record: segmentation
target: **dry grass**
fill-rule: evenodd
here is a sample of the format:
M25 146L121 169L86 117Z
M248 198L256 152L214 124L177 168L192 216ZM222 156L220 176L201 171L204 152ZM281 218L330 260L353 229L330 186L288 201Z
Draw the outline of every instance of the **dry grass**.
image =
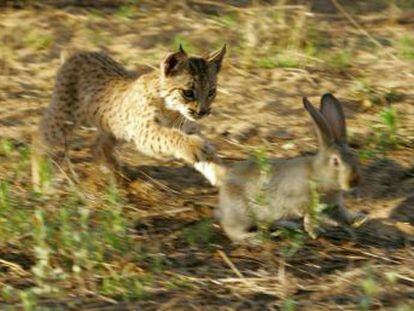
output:
M0 7L0 309L35 310L55 309L125 310L141 308L159 310L193 309L300 310L412 310L414 306L413 240L414 210L414 117L413 70L414 40L412 32L412 1L358 1L349 7L346 1L253 1L193 1L101 1L100 5L70 6L71 1L45 2L20 0L20 8ZM93 131L82 129L73 143L76 148L71 155L80 184L69 182L72 178L65 165L56 177L55 193L41 197L31 191L29 171L30 142L28 138L49 100L61 50L69 45L84 49L104 49L131 69L142 70L158 67L159 60L169 51L177 47L179 41L191 52L204 53L227 43L230 49L223 70L217 102L212 116L203 121L204 132L216 145L223 157L237 160L264 146L271 156L292 156L314 150L315 143L308 119L302 110L300 98L305 95L316 102L321 94L330 91L345 101L352 145L360 152L364 168L364 179L359 198L350 195L345 199L349 209L366 211L373 219L358 230L331 226L315 241L300 233L287 232L257 248L233 246L213 220L217 192L201 176L181 163L162 163L139 156L130 146L123 147L121 156L136 178L119 189L98 174L89 154Z

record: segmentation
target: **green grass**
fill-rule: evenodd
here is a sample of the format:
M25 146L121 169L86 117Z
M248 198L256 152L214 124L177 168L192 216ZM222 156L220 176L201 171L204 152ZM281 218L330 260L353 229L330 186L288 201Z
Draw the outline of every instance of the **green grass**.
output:
M267 57L262 57L257 59L256 64L258 67L266 69L281 68L299 68L303 66L303 60L299 59L295 54L290 54L290 52L282 52L273 56Z
M128 20L134 18L136 14L136 8L131 4L127 4L119 7L117 11L115 13L115 17L117 17L119 19Z
M305 233L301 230L295 230L286 228L282 228L273 233L272 232L272 237L279 237L283 240L287 242L281 249L281 253L285 259L294 256L304 245L306 239L305 237Z
M101 47L105 47L111 44L112 41L111 38L110 34L108 32L98 29L92 29L88 32L87 36L89 40L94 46Z
M108 275L104 277L101 284L99 287L99 292L103 295L112 297L116 299L123 300L138 300L150 298L150 294L146 291L145 287L151 284L151 280L147 277L145 275L141 276L137 275L132 266L126 266L120 271L113 271Z
M292 298L288 298L283 301L282 310L285 311L294 311L296 310L297 302Z
M137 273L135 269L129 271L127 266L125 270L107 271L106 265L117 265L122 258L132 247L132 241L126 229L132 225L123 216L122 209L124 205L115 188L111 186L103 198L101 208L93 210L74 193L70 194L62 204L55 207L44 207L53 204L59 204L55 197L49 199L30 197L28 191L23 198L16 195L17 191L10 182L2 180L0 184L0 246L10 246L16 243L22 247L27 246L26 252L33 255L34 263L31 269L35 285L22 291L14 290L20 297L23 303L29 305L38 297L59 295L68 281L80 282L79 287L85 282L94 282L96 276L104 280L98 289L107 296L123 299L136 299L146 297L144 286L150 281L147 274ZM14 289L8 288L2 295L10 296ZM36 205L35 209L25 206ZM22 236L26 237L23 241Z
M173 51L175 51L179 49L177 48L181 45L186 52L190 54L197 54L198 52L198 48L191 44L191 42L185 37L181 35L177 35L173 37L172 44L173 48L172 46Z
M414 37L412 36L405 35L398 40L395 45L397 49L399 56L405 59L412 60L414 59Z
M296 58L293 56L286 54L280 54L276 56L273 61L274 67L279 68L297 68L301 67L300 61Z
M373 300L375 297L380 291L380 285L378 281L374 275L371 268L367 267L365 275L366 274L365 278L361 281L361 287L363 295L359 303L359 309L362 311L366 311L371 310L371 305L372 307Z
M54 36L50 34L43 34L31 32L24 38L24 43L32 47L37 50L44 50L49 48L54 42Z
M14 150L14 146L12 141L8 138L2 138L0 141L0 155L6 156L6 157L10 156L13 150Z
M385 94L372 85L371 82L364 78L358 78L354 79L350 88L351 92L355 99L361 100L364 104L364 105L369 107L373 105L378 105L383 103L385 98Z
M379 133L380 137L380 144L386 147L396 147L398 143L398 136L399 118L396 110L393 106L383 108L379 115L380 123L382 126L382 132Z
M205 218L207 219L202 219L196 223L184 229L181 234L182 238L188 245L193 246L199 245L204 246L211 246L217 242L218 236L214 229L213 224L214 220L209 218Z
M359 151L358 155L361 160L366 160L385 156L388 151L398 148L400 142L400 138L398 134L400 124L399 117L397 110L392 106L385 107L379 112L377 121L372 125L374 134L366 143L367 147Z
M414 9L414 1L410 0L398 0L396 1L398 6L403 9Z
M327 58L327 62L328 66L329 67L335 70L344 70L350 67L352 63L352 53L349 51L345 50L330 54Z
M236 26L237 26L237 17L233 14L226 14L221 16L213 17L213 18L217 23L223 27L228 28L232 28Z
M54 173L54 168L50 158L42 158L39 164L39 168L40 172L39 171L40 177L40 194L44 194L50 192L52 188Z

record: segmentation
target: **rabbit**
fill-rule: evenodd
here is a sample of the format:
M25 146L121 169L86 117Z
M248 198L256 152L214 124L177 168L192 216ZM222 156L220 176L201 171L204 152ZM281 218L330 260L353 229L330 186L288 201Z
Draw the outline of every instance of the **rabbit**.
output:
M216 210L216 215L224 231L232 241L240 243L258 242L257 233L248 231L258 222L270 224L293 218L303 218L305 231L313 238L317 237L312 206L315 192L319 195L319 202L330 208L323 211L339 223L350 225L360 224L367 219L366 214L349 212L343 205L343 192L358 186L360 179L360 171L357 157L351 151L347 144L345 116L340 102L332 94L328 93L322 96L320 110L316 109L305 96L303 100L304 107L310 115L316 129L319 146L317 154L313 156L298 157L290 159L269 159L267 163L260 163L256 158L240 162L226 169L223 179L219 183L219 204ZM257 202L260 198L263 202Z

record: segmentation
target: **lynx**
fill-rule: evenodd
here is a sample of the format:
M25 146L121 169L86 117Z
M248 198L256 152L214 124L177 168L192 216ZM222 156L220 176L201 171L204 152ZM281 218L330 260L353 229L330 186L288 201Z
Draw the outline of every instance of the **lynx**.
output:
M226 46L204 57L188 56L181 46L178 51L170 54L161 62L160 69L140 76L128 71L120 64L104 53L98 52L78 52L65 59L58 71L50 105L45 110L38 129L33 138L32 178L35 190L41 186L40 168L43 159L56 147L64 147L67 152L69 138L75 129L82 125L96 126L98 133L96 142L92 150L95 159L104 163L113 171L119 171L121 167L114 153L117 143L124 141L133 143L139 152L155 158L179 158L192 165L200 161L208 161L215 157L214 149L206 140L189 131L198 120L208 115L217 92L217 78L226 50Z

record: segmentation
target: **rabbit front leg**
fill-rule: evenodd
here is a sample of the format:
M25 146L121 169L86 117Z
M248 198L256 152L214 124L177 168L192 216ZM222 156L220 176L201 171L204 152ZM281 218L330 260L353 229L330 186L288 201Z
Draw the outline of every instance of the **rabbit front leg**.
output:
M328 205L329 207L326 213L332 219L340 223L355 227L358 227L368 220L368 216L366 214L358 212L354 212L350 211L344 206L342 193L337 193L327 198Z

